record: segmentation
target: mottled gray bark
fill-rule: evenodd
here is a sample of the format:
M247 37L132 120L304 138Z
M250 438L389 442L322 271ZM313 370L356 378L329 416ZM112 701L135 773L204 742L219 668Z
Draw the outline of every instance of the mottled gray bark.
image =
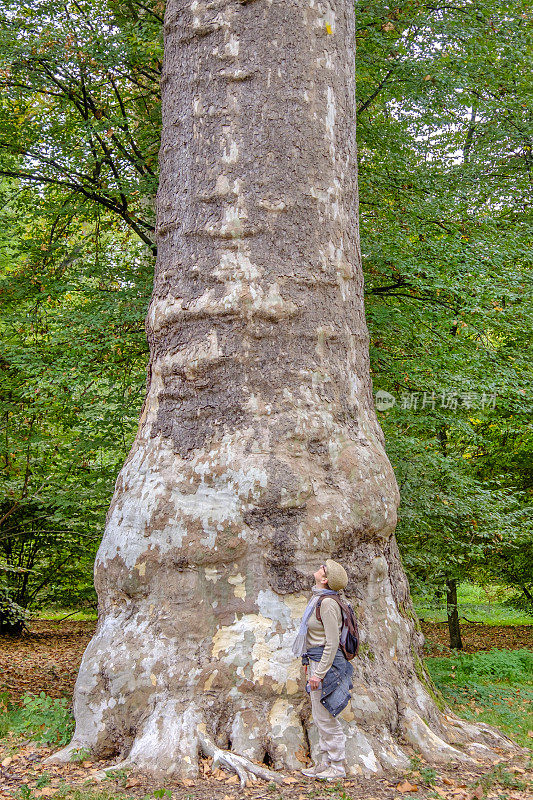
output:
M75 693L76 734L63 759L79 746L128 758L129 762L155 773L196 775L199 741L206 734L220 746L261 761L267 753L276 767L300 767L295 751L317 746L299 666L290 649L311 583L309 576L327 556L343 562L350 576L348 594L358 608L363 644L355 669L353 700L343 714L349 772L369 774L408 765L407 742L433 760L463 759L471 735L493 737L438 712L418 657L421 641L393 535L400 496L373 406L357 223L353 5L345 0L188 1L169 0L166 13L161 176L158 198L158 261L147 326L151 352L147 396L134 446L119 476L95 570L100 605L98 629L84 656Z

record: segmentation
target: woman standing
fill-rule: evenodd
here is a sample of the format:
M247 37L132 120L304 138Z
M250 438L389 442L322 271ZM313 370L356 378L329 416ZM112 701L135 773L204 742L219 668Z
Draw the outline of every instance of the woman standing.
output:
M346 571L339 563L328 559L314 574L315 584L312 597L304 613L298 635L293 646L293 652L301 657L308 670L308 690L310 694L313 720L318 730L319 742L319 756L315 766L301 771L305 776L325 780L337 780L345 776L345 746L346 738L340 722L336 717L349 701L353 669L339 645L343 621L342 609L336 599L340 591L346 587L348 581Z

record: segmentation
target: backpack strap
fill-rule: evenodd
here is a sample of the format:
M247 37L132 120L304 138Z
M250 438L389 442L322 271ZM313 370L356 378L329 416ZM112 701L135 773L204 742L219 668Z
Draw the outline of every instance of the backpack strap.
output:
M316 616L318 621L321 622L320 606L322 602L325 597L329 597L336 601L341 608L342 618L344 623L344 619L346 610L346 606L338 596L332 595L324 595L319 598L316 607Z
M316 616L318 621L321 622L320 606L324 597L332 597L337 603L341 609L342 619L342 626L346 625L349 632L357 641L357 652L359 645L359 634L357 620L355 613L351 607L342 601L340 597L333 595L324 595L319 598L316 608Z

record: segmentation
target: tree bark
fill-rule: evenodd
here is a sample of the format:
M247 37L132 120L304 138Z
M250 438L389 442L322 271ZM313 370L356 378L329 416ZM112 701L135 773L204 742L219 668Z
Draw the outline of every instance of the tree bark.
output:
M461 636L460 625L457 601L457 581L454 579L447 579L446 584L447 617L450 642L450 648L455 649L462 649L463 647Z
M149 773L196 776L202 737L241 755L280 768L301 766L295 752L318 746L299 664L290 651L316 568L328 556L343 562L350 577L347 593L358 609L363 644L355 668L353 698L343 717L349 774L377 774L385 768L407 768L409 745L433 761L466 760L471 737L505 742L487 727L482 731L439 712L420 660L422 642L394 538L399 494L373 405L357 219L353 3L345 1L261 0L168 0L166 14L160 185L157 206L158 260L147 326L151 354L146 398L135 443L118 479L94 571L99 601L99 627L84 656L75 690L76 729L72 743L56 757L65 759L80 746L101 754L116 754Z

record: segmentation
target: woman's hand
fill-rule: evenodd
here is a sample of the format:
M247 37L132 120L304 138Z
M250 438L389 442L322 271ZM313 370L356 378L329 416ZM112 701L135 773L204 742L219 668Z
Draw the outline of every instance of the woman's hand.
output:
M309 679L310 690L316 690L320 687L321 681L321 679L314 676Z

